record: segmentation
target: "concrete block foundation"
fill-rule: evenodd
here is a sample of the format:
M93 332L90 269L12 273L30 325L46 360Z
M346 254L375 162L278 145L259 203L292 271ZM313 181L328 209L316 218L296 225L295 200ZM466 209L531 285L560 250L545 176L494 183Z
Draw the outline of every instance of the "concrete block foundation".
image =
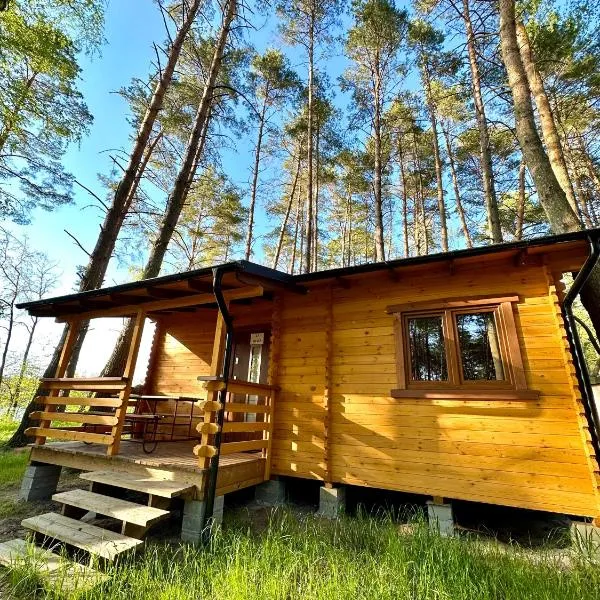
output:
M186 500L184 504L181 537L182 541L193 543L199 543L201 540L206 503L200 500ZM217 496L214 501L212 525L221 525L223 520L224 500L224 496Z
M597 553L600 552L600 527L594 525L590 523L582 521L571 521L571 538L572 542L576 547L585 552Z
M276 506L283 505L286 500L286 492L285 481L278 479L274 479L263 483L256 486L255 491L255 498L256 502L265 506Z
M44 464L33 464L28 466L23 477L20 491L19 498L26 501L30 501L50 499L52 495L56 492L62 468L61 466Z
M429 525L432 529L437 529L442 536L446 537L454 535L454 521L452 508L452 504L440 504L432 501L428 501L427 506Z
M345 509L346 491L344 487L329 488L327 487L321 487L320 490L318 516L329 519L336 519L344 513Z

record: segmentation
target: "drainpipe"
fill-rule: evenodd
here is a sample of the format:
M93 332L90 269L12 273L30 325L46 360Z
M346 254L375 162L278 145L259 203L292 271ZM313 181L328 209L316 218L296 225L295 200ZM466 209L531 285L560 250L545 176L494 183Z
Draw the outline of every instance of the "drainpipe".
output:
M597 232L589 234L587 239L590 245L590 253L583 266L575 277L571 287L566 295L562 304L562 309L567 337L570 345L577 377L581 390L585 413L597 462L600 464L600 445L599 440L600 422L582 346L572 309L573 302L587 281L597 263L600 256L600 240Z
M211 528L207 526L213 514L220 455L222 431L224 421L225 405L231 364L233 345L233 321L228 309L227 303L224 297L222 289L222 278L224 273L230 269L216 266L213 270L213 292L221 315L225 325L225 345L220 378L225 385L219 392L218 401L221 407L217 414L218 431L215 435L214 444L217 453L210 460L202 530L203 541L207 543L210 538Z

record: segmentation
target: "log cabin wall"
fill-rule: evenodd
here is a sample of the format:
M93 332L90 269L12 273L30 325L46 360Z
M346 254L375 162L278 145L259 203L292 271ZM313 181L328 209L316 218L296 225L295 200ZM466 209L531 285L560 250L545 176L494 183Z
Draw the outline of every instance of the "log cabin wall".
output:
M466 500L594 517L600 515L596 464L571 361L559 306L560 285L555 274L567 269L566 257L557 252L517 266L515 258L488 258L398 270L395 275L382 272L345 278L341 281L313 283L306 298L287 294L281 299L279 382L280 390L275 409L272 473ZM540 391L539 399L511 401L409 398L393 398L390 393L397 385L396 346L393 315L385 313L389 305L448 298L497 297L518 294L513 311L528 389Z
M206 392L196 377L209 375L210 371L217 315L216 309L201 308L193 312L177 312L158 317L151 352L144 390L145 394L175 396L206 397ZM236 327L271 325L272 301L260 300L248 305L242 304L232 304L230 308ZM178 414L189 414L189 410L193 410L198 419L193 422L193 428L204 416L199 404L180 403ZM166 401L157 403L157 411L161 413L174 414L174 401ZM178 434L185 434L181 427L174 430Z

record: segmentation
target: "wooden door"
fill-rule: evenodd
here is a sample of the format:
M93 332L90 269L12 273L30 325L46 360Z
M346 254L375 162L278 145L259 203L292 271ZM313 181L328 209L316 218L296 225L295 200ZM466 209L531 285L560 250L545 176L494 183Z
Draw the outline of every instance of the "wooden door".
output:
M270 335L270 329L263 327L249 329L242 329L235 332L231 378L256 383L267 383L269 363ZM263 415L235 413L228 416L230 420L252 422L263 420ZM253 404L264 404L264 399L256 396L235 394L232 401ZM231 438L223 441L237 441L259 439L263 438L261 432L249 434L236 433L231 434Z

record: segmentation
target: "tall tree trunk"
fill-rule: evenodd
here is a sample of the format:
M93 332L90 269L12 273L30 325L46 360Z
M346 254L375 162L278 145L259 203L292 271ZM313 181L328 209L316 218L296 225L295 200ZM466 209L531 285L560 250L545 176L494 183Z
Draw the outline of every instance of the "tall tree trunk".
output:
M199 157L205 144L209 125L210 108L215 84L221 67L223 54L234 17L237 4L237 0L230 0L222 24L202 97L197 110L182 163L171 192L169 196L157 238L153 244L141 279L148 279L158 276L170 241L184 206L195 173L193 169L199 162ZM120 333L117 343L102 372L102 376L119 376L123 371L135 324L134 320L130 319Z
M568 171L560 139L551 107L539 72L537 68L529 42L528 35L523 23L517 21L516 26L517 40L521 57L529 87L533 95L538 112L542 135L548 151L548 156L551 166L560 185L563 190L574 213L578 215L578 208L572 183Z
M481 82L477 57L475 37L470 14L469 0L463 0L463 18L466 30L467 46L472 85L472 91L479 134L480 148L480 161L487 214L489 233L493 243L502 243L502 236L492 163L489 134L484 102L481 91Z
M288 272L293 275L294 274L296 258L298 238L299 236L301 207L301 194L299 192L296 204L295 227L291 254L288 268Z
M13 404L11 408L11 414L13 414L17 406L23 382L27 369L28 359L33 341L36 329L39 321L39 317L34 317L31 326L29 330L26 344L22 358L19 373L14 392L14 397Z
M431 86L431 80L429 68L426 62L426 56L421 58L422 64L422 77L424 81L429 115L432 130L432 134L436 180L438 212L440 223L440 238L442 250L448 252L448 237L446 211L444 196L442 163L440 153L437 122L436 108L433 97Z
M264 129L267 104L267 99L268 93L265 93L262 109L260 115L259 125L254 160L250 204L249 208L246 240L245 253L245 259L250 260L252 252L253 230L258 180Z
M375 246L375 261L380 262L385 260L384 231L382 197L382 152L381 129L381 110L380 93L379 66L377 63L372 71L375 71L374 90L374 120L373 124L374 146L374 174L373 183L374 199L375 221L375 234L374 238Z
M449 132L442 124L442 131L444 136L449 162L457 212L458 213L466 245L468 248L472 248L473 244L471 235L467 225L466 216L462 202L454 158L454 154L450 138Z
M519 172L518 176L519 188L517 206L516 214L515 235L515 240L521 240L523 235L524 216L526 200L526 168L525 161L522 159L519 166Z
M15 318L14 320L15 305L17 297L17 293L16 291L11 299L9 306L9 310L6 328L6 338L0 361L0 387L4 379L4 371L5 371L8 352L14 328ZM18 290L17 285L14 289Z
M320 123L317 119L316 129L315 160L315 178L314 195L313 218L313 233L312 256L312 270L318 270L318 257L319 235L319 207L320 185Z
M174 39L168 55L167 62L156 85L141 124L124 173L115 191L112 202L107 211L95 245L79 285L79 291L86 291L99 288L102 284L120 231L133 199L132 189L136 184L136 177L141 178L140 165L158 115L163 106L165 94L171 82L185 40L201 6L203 0L193 0ZM35 402L36 397L45 395L45 391L40 385L24 413L23 419L8 444L12 446L25 445L28 441L24 433L29 424L28 414L39 407ZM65 326L57 346L43 376L46 378L54 376L62 348L66 339L67 330ZM88 327L88 323L82 323L67 374L72 376Z
M517 39L514 0L499 0L500 18L500 38L503 61L506 67L514 105L516 134L525 160L536 187L539 199L554 233L563 233L581 229L581 222L573 210L553 171L537 131L525 69L521 58ZM588 313L598 337L600 337L600 269L596 268L592 272L581 293L581 301Z
M404 154L401 137L399 134L397 143L399 164L399 169L402 187L402 205L403 227L403 242L404 256L406 259L409 255L408 222L408 200L407 181L404 160Z
M531 95L517 40L514 0L500 0L500 36L502 55L507 71L509 84L512 93L515 117L516 134L526 163L535 184L540 201L547 215L552 229L556 232L574 231L580 229L580 221L568 202L566 195L558 182L545 151L537 130L531 99Z
M302 148L299 146L298 155L297 166L286 210L280 231L273 264L273 269L277 269L279 259L283 245L285 234L295 195L300 173L302 154Z
M313 220L313 133L314 126L313 124L314 98L314 49L316 0L311 0L311 9L309 33L308 46L308 73L307 128L307 168L306 213L304 236L306 243L303 252L303 263L302 272L307 273L311 271L312 242L313 234L312 228Z

